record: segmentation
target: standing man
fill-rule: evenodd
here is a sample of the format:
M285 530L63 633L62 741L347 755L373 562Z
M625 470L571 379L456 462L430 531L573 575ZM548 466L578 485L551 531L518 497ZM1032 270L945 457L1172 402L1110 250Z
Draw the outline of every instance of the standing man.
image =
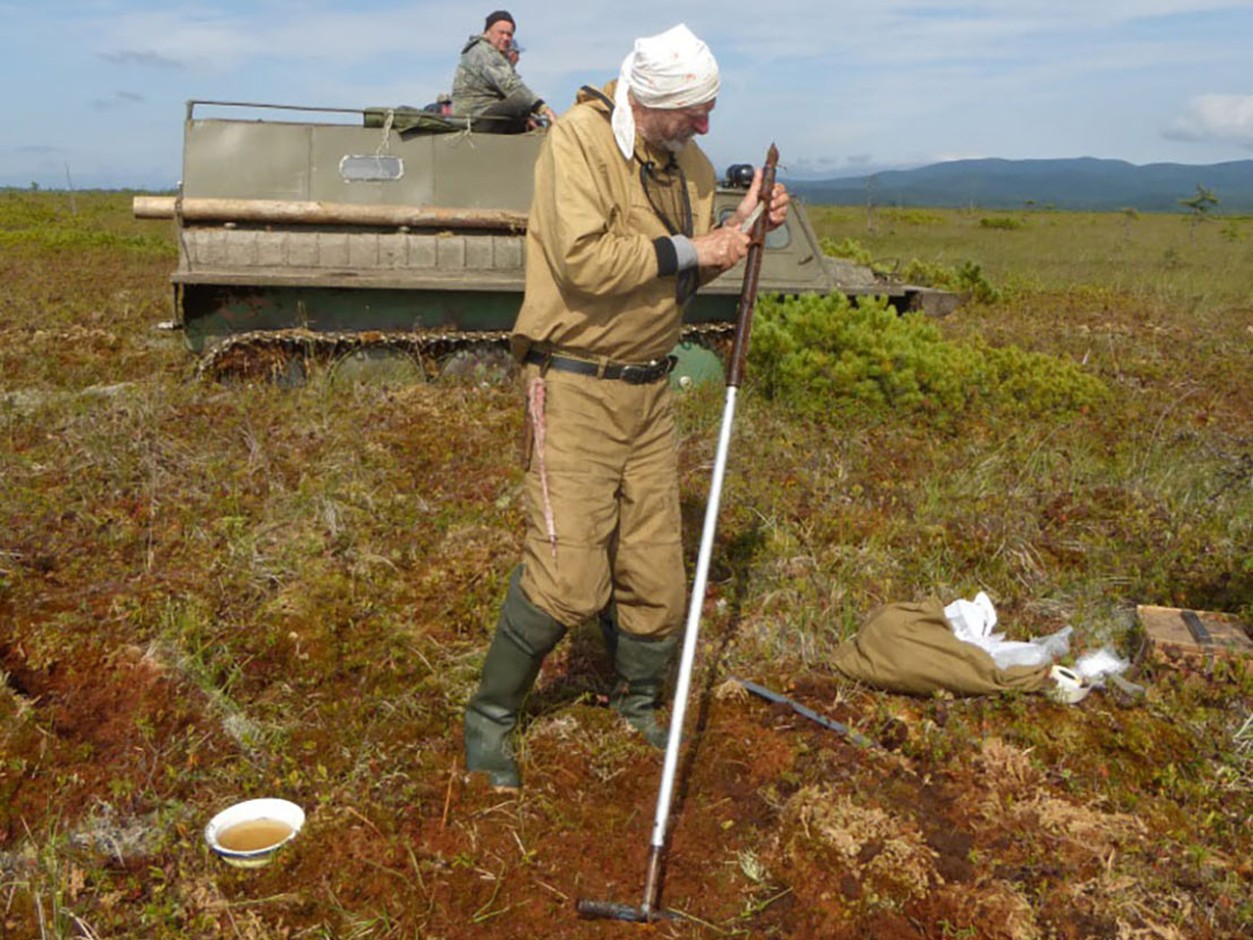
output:
M567 631L610 609L616 611L614 665L619 680L610 704L653 745L664 748L667 735L655 716L684 620L686 581L682 549L675 424L669 382L670 352L680 339L683 308L700 282L711 279L746 256L750 238L740 229L757 203L761 172L729 221L713 228L714 170L692 138L707 132L719 87L719 69L707 46L682 25L659 35L637 40L615 84L582 90L576 103L551 130L537 159L527 238L526 294L511 341L527 390L526 535L522 563L514 572L476 692L468 704L464 727L467 770L484 772L497 789L516 789L521 785L511 741L519 709L546 656ZM788 197L777 185L769 222L776 228L786 217Z
M516 56L509 58L516 28L513 18L506 10L491 12L486 18L484 33L470 36L462 51L452 88L453 110L456 115L478 118L472 125L475 130L496 133L520 133L535 125L542 118L553 123L557 116L547 104L527 87L515 70Z

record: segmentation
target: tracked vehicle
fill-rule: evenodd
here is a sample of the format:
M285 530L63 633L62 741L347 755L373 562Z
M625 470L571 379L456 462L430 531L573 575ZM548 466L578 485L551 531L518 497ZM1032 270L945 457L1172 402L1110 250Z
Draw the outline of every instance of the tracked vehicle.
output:
M207 376L266 377L298 385L318 363L340 377L419 381L440 374L508 368L507 337L521 303L524 285L525 237L534 163L546 131L514 135L475 133L460 119L407 108L351 110L191 100L186 107L182 180L175 197L136 196L132 211L139 218L173 218L180 257L172 277L175 323ZM787 224L768 236L759 285L764 294L793 295L807 292L887 295L898 309L945 313L957 302L944 291L886 282L866 268L824 256L802 207L795 203ZM684 385L718 371L716 351L733 330L743 270L738 266L703 288L687 309L674 380ZM739 166L718 187L715 212L728 215L741 199L747 176Z

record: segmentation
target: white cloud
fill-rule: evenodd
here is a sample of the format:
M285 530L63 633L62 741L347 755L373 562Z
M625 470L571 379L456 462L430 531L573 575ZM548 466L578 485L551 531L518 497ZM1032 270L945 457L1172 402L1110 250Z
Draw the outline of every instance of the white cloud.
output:
M141 105L146 99L142 94L124 91L116 91L109 97L96 98L91 100L91 105L95 110L107 111L130 105Z
M293 63L332 63L337 67L390 55L406 55L418 60L437 54L455 62L457 42L470 32L479 17L459 14L450 2L365 4L348 9L321 10L317 4L255 3L222 2L217 5L193 10L176 6L118 12L81 20L78 24L93 43L106 49L100 54L109 58L150 56L149 64L170 62L207 64L225 72L255 61ZM446 24L466 20L465 28L450 29Z
M1253 150L1253 95L1232 95L1208 94L1191 99L1185 111L1171 122L1164 132L1164 136L1170 139L1201 142L1218 141L1233 142Z
M178 69L183 67L181 62L174 59L165 57L150 51L140 51L123 49L112 52L99 53L102 58L115 65L136 65L170 69Z

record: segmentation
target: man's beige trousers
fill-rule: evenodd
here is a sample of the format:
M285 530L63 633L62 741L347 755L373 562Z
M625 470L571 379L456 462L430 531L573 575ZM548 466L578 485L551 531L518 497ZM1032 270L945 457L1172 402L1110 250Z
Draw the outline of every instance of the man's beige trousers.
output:
M680 630L684 617L686 580L682 552L676 438L672 394L665 379L644 386L551 370L543 376L543 422L533 422L525 489L527 526L521 587L529 600L567 627L575 627L596 616L612 599L616 602L618 627L626 633L660 638ZM523 367L524 386L530 390L541 369L536 365Z

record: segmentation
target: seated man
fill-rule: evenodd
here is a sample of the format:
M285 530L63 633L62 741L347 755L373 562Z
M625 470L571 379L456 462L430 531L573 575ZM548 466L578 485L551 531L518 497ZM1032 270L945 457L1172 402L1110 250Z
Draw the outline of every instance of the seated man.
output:
M457 115L475 118L471 126L478 131L501 133L520 133L536 125L541 117L550 122L555 121L557 116L549 106L526 86L517 73L507 55L512 46L516 27L511 14L502 10L487 15L484 34L471 36L462 51L452 88L453 112Z

